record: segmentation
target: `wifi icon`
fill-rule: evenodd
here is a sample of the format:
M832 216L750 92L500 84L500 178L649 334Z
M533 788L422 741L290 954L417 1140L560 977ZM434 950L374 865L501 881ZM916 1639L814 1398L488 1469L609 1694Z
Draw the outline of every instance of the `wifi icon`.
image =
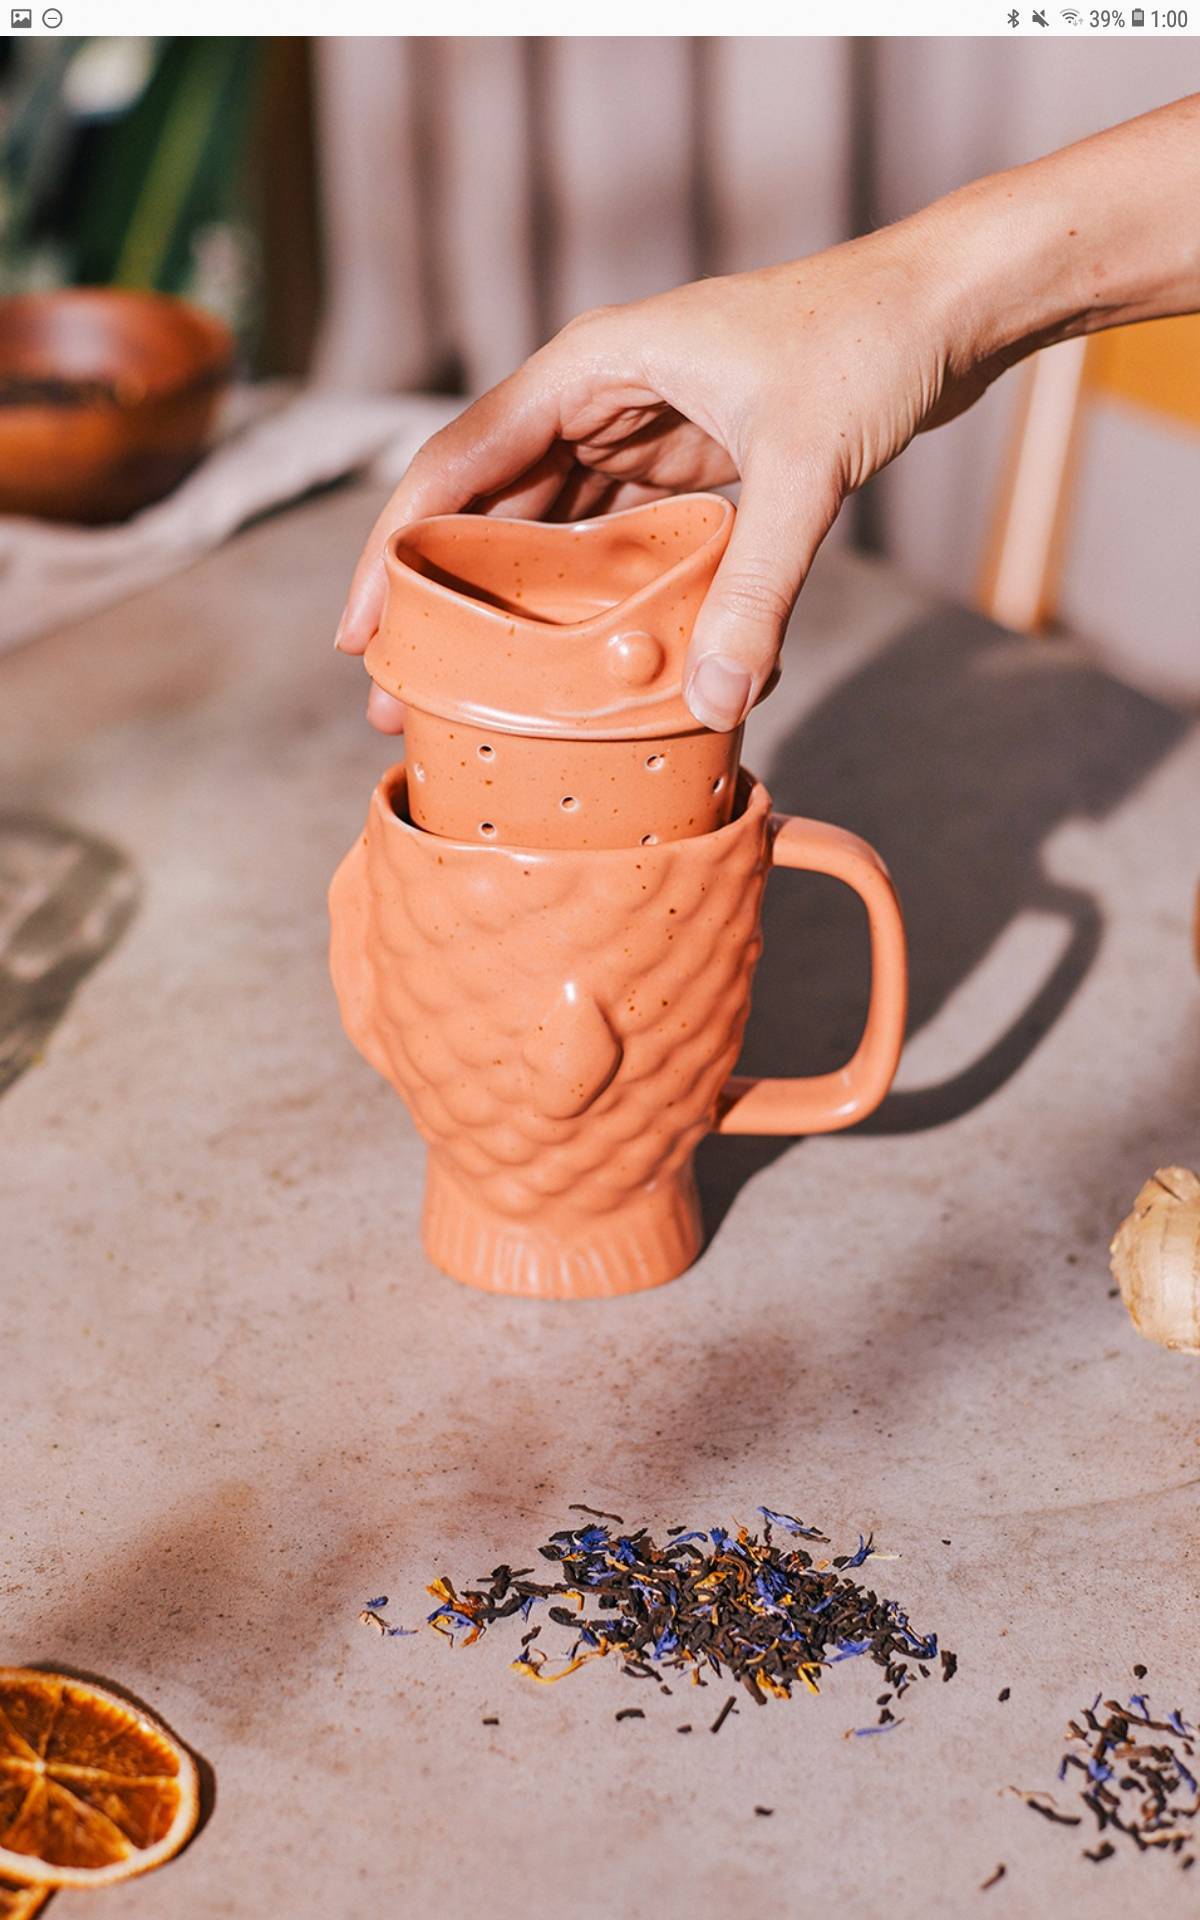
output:
M1069 26L1076 26L1080 24L1081 16L1077 9L1066 9L1061 11L1061 17Z

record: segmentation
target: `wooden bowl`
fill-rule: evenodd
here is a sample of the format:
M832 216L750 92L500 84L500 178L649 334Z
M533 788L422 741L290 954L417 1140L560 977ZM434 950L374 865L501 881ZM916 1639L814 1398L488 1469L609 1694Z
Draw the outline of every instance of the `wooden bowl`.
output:
M173 297L149 292L83 288L0 299L0 512L92 525L120 520L165 495L203 457L219 402L231 376L236 346L227 328L207 313Z

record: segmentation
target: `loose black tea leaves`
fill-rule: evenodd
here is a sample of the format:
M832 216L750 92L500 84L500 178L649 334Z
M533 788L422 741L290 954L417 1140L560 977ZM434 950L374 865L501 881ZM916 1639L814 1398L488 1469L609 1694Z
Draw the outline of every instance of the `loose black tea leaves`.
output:
M710 1729L711 1733L715 1734L719 1733L729 1715L736 1711L736 1696L731 1695L725 1701Z
M623 1675L666 1689L663 1670L684 1673L699 1687L711 1676L737 1683L756 1705L791 1696L797 1687L816 1694L823 1674L842 1662L864 1656L882 1670L887 1688L876 1727L850 1729L854 1735L894 1732L904 1721L888 1706L937 1663L943 1681L954 1677L956 1656L939 1650L937 1635L916 1633L899 1603L849 1577L871 1559L891 1559L860 1535L856 1552L825 1558L813 1557L828 1536L792 1516L763 1507L764 1531L672 1528L661 1545L645 1530L611 1531L606 1517L555 1532L537 1551L555 1577L532 1578L530 1571L502 1565L475 1586L459 1591L445 1574L428 1588L437 1602L428 1623L456 1645L470 1645L489 1629L509 1619L526 1628L514 1668L540 1683L557 1682L597 1659L616 1654ZM569 1631L572 1640L557 1658L531 1642L540 1628L527 1626L534 1609L544 1609L544 1623ZM714 1733L723 1725L738 1696L732 1694L711 1724Z
M1057 1771L1060 1782L1077 1784L1084 1813L1068 1815L1060 1811L1050 1795L1015 1790L1027 1806L1057 1824L1079 1826L1094 1823L1098 1844L1083 1848L1083 1857L1097 1865L1107 1862L1122 1847L1174 1856L1185 1871L1196 1862L1200 1805L1199 1763L1195 1750L1200 1734L1175 1708L1160 1719L1151 1714L1148 1695L1134 1693L1127 1706L1099 1694L1067 1724L1068 1746Z
M1051 1795L1026 1792L1017 1789L1013 1789L1029 1808L1051 1823L1074 1827L1082 1824L1082 1816L1065 1814L1057 1806Z

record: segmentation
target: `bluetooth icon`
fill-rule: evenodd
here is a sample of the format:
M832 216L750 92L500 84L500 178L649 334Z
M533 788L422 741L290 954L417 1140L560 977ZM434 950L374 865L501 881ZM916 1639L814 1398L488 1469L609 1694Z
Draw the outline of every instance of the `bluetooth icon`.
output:
M1014 9L1009 12L1007 17L1008 23L1013 30L1019 26L1020 16L1018 11Z

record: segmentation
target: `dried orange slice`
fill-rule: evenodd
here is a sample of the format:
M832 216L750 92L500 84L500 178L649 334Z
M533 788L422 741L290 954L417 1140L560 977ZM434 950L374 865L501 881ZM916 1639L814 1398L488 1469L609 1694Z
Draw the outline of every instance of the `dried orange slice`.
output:
M0 1920L32 1920L53 1896L53 1889L41 1887L21 1887L9 1882L0 1881Z
M91 1683L30 1670L0 1669L0 1875L28 1887L92 1887L119 1881L156 1867L177 1852L195 1828L198 1810L198 1775L191 1757L159 1724L128 1702Z

